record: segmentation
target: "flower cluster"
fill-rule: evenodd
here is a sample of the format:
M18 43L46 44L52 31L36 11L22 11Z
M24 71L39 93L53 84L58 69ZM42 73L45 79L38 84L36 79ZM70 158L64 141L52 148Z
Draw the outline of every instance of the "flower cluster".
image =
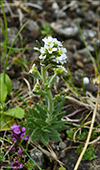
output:
M63 46L62 43L55 38L53 38L50 36L47 37L43 38L42 40L44 43L44 47L41 47L40 49L36 47L34 49L39 51L40 53L39 59L43 60L42 61L42 64L44 64L48 62L53 64L60 65L61 65L67 62L66 60L67 58L66 54L67 52L66 48L61 47Z
M23 157L22 150L19 149L17 152L17 158L15 155L15 159L14 157L12 157L12 161L10 162L10 166L11 165L14 170L15 168L15 170L20 168L20 170L23 166L23 158L22 160ZM14 146L11 151L12 154L16 155L16 148Z
M21 131L20 129L20 125L17 125L15 124L10 127L13 131L14 132L10 135L13 137L13 141L17 141L15 140L19 141L22 140L25 134L26 128L27 127L22 127ZM28 140L28 135L26 135L24 139L24 140Z
M12 169L15 169L16 170L16 169L24 167L23 166L23 165L18 163L17 159L13 164L13 162L9 164L14 168Z

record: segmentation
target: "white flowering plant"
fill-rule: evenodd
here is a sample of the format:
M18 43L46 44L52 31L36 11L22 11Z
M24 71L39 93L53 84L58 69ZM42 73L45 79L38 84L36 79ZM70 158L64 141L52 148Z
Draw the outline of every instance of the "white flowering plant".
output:
M33 49L39 51L40 55L39 55L41 70L41 74L38 70L35 64L33 64L32 69L29 71L30 75L36 79L36 84L35 84L33 89L33 93L38 94L45 97L45 102L42 102L38 104L34 103L35 108L31 108L29 109L29 113L27 118L28 126L28 133L31 137L31 140L37 144L40 140L43 144L48 145L50 139L61 141L59 131L66 129L66 124L65 126L66 121L63 121L62 118L65 114L65 113L66 112L62 111L65 100L65 96L56 95L53 97L52 93L51 88L55 80L55 78L58 74L62 74L64 71L66 75L67 74L67 70L66 69L63 65L67 62L67 54L66 56L67 51L66 48L63 48L63 44L55 38L53 38L49 36L42 39L43 43L43 47L40 47L40 45L38 46ZM51 68L53 69L53 75L50 77L46 77L46 73L50 67ZM40 86L39 82L42 82L42 89Z

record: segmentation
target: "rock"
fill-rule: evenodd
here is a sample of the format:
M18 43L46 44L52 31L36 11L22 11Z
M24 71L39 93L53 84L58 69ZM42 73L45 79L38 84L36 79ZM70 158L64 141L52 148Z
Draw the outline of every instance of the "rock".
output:
M26 28L30 31L38 30L39 28L39 27L36 21L31 20L27 23Z
M76 52L75 54L74 52L73 58L77 61L78 60L82 60L82 56Z
M84 13L84 18L86 22L95 22L96 18L96 16L94 12L90 10L89 10L85 12Z
M11 27L7 29L8 35L8 43L10 46L13 42L18 32L18 29L15 27ZM19 37L18 37L15 42L14 44L15 46L19 43L20 39Z
M74 21L70 21L70 25L68 27L67 21L67 19L64 23L64 21L60 22L62 21L58 22L52 22L51 25L52 29L59 35L69 38L74 37L78 34L79 30L78 32L78 26L77 25L72 22Z
M16 90L14 89L18 90L20 85L20 81L19 81L16 79L11 79L12 85L12 89L13 89Z
M80 61L77 61L76 64L78 67L83 68L84 68L84 64Z
M65 157L66 156L66 152L64 151L62 151L60 155L60 157L61 159Z
M44 163L44 157L43 153L39 150L37 149L33 149L30 153L30 155L32 158L38 165L39 166L42 168ZM37 166L33 167L36 169L34 170L38 170Z
M53 10L59 10L59 4L58 6L57 2L53 2L52 7Z
M63 11L59 9L59 7L58 3L54 2L53 2L52 6L53 14L53 18L57 19L58 18L66 18L67 15L66 12Z
M67 39L69 40L65 40L63 44L63 45L67 50L74 51L78 50L80 48L81 44L79 41L72 39Z
M72 69L75 65L74 63L75 61L73 57L73 53L69 51L67 53L68 61L66 65L67 68L67 66L70 67L70 65Z
M85 86L85 91L88 91L93 93L97 92L98 88L95 84L94 86L91 82L87 84L85 84L84 88Z
M93 7L97 7L100 6L100 2L98 1L93 1L95 0L91 1L91 3Z
M82 59L83 57L83 62L86 62L84 63L89 62L91 61L91 59L88 52L86 48L84 48L82 49L77 51L77 54L81 56ZM75 57L75 54L74 55Z
M61 141L59 144L59 148L62 150L66 148L66 144L65 143Z
M39 30L39 26L36 21L30 20L27 24L25 28L26 30L27 28L26 32L28 29L28 34L34 38L35 39L40 35ZM24 18L25 21L29 19L25 18Z
M93 30L89 29L85 30L87 29L84 29L82 30L85 41L87 41L87 42L91 40L97 36L97 32Z

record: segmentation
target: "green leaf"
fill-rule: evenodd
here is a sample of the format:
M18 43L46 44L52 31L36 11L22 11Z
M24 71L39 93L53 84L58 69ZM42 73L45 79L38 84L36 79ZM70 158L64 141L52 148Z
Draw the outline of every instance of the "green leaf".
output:
M68 136L68 138L73 139L73 136L75 131L72 129L68 130L66 132Z
M96 157L94 148L91 144L86 150L82 158L83 162L85 160L89 160L90 161L94 159L95 157L96 159ZM77 150L79 153L82 152L83 148L81 145L78 149L77 147Z
M66 168L62 167L60 167L59 170L66 170Z
M57 131L53 129L48 129L50 130L49 137L54 140L59 141L61 141L60 135Z
M29 108L29 117L33 118L32 117L32 116L38 118L40 118L41 117L39 112L38 112L33 108Z
M47 146L49 142L49 138L48 133L42 133L41 140L43 143L43 144Z
M50 125L51 124L57 120L57 117L55 116L54 115L50 121Z
M10 109L3 113L6 115L12 116L20 119L24 118L25 113L23 109L17 106L17 107Z
M42 130L40 128L36 128L33 132L32 134L33 136L37 136L42 134Z
M95 158L96 158L94 147L89 146L91 147L87 148L85 153L82 159L83 160L90 160L90 161L94 159Z
M41 119L35 119L34 121L38 124L42 126L47 126L49 124Z
M0 113L0 131L9 130L10 130L10 127L15 123L16 123L13 117L5 115L1 115Z
M7 88L7 87L4 83L2 79L0 79L0 103L2 103L6 101L7 93L8 93Z
M5 75L5 83L7 87L8 95L9 95L12 90L12 84L10 79L8 75L6 73ZM4 73L0 74L0 82L2 80L4 83Z
M49 135L50 138L57 141L62 141L60 137L58 136L53 135Z
M45 92L39 92L33 91L34 94L37 95L45 96L46 95Z
M67 112L64 111L60 113L59 113L56 115L58 119L58 120L62 120L61 119L65 114Z
M54 75L53 75L47 79L47 83L48 81L48 84ZM52 86L54 83L54 79L53 79L50 84Z
M48 24L44 23L43 26L44 29L46 30L50 30L51 28Z
M51 126L53 128L56 130L60 131L62 128L64 124L65 126L66 121L56 121L52 123ZM66 125L66 127L67 127L67 126Z
M1 152L0 150L0 161L4 161L6 159L2 156L4 156L4 152Z
M42 130L38 128L36 128L33 132L31 136L31 140L35 142L36 143L38 143L40 139L42 134Z
M87 132L83 132L83 133L78 135L78 139L81 140L85 140L87 136Z
M63 106L64 106L65 98L60 102L58 102L58 103L54 108L55 111L54 112L55 115L61 111Z
M47 113L39 104L35 103L34 102L35 107L36 107L40 114L40 117L44 120L45 120L47 116L46 117Z
M33 78L38 79L42 81L41 77L37 74L36 75L31 73L30 74Z

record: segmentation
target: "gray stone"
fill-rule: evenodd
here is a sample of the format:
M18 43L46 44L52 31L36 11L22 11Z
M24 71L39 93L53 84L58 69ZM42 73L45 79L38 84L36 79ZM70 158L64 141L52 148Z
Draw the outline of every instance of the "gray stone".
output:
M13 42L18 32L18 29L15 27L11 27L7 29L8 37L8 43L10 46ZM19 37L18 37L15 42L14 44L15 46L19 43L20 39Z
M52 30L53 28L57 34L64 36L68 38L71 37L69 38L74 37L78 34L78 31L79 33L78 26L77 25L71 22L73 24L69 25L67 22L67 19L66 22L62 21L64 22L60 22L56 23L58 22L54 23L56 22L51 23Z
M30 155L32 158L38 165L39 166L42 168L44 163L44 157L43 153L39 150L37 149L33 149L30 153ZM34 170L38 170L37 166L33 167L36 169Z
M17 79L11 79L12 85L12 89L17 89L15 90L19 89L20 85L20 81Z
M97 36L97 32L93 30L89 29L86 30L85 28L82 32L83 32L84 39L87 41L91 40L92 39Z
M66 156L66 152L64 151L62 151L60 157L60 158L64 158Z
M60 142L59 144L59 148L62 150L66 148L66 144L64 142Z
M31 20L27 23L26 28L30 31L38 30L39 28L39 27L36 21Z

